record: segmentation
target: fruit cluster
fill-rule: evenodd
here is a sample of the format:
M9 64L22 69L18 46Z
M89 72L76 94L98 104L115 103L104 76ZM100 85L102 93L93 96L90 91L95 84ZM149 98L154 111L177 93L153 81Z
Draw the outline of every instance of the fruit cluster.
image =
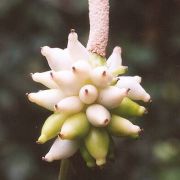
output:
M79 42L76 32L72 30L68 37L67 49L51 48L47 46L41 48L42 55L46 57L51 70L45 72L32 74L32 79L36 82L43 84L50 89L41 91L34 93L28 93L29 100L53 112L53 114L47 118L42 128L41 134L36 143L42 144L55 137L56 139L49 151L43 158L46 161L50 162L57 160L68 158L74 154L78 150L79 150L88 167L100 166L106 163L106 159L112 155L112 147L113 141L112 136L127 137L137 138L141 131L140 127L131 123L128 119L124 119L130 117L141 116L147 112L146 109L132 100L141 100L145 102L150 102L150 95L140 86L141 77L137 76L119 76L127 71L127 66L122 66L121 51L121 47L115 47L110 57L106 60L97 54L89 53L85 47Z

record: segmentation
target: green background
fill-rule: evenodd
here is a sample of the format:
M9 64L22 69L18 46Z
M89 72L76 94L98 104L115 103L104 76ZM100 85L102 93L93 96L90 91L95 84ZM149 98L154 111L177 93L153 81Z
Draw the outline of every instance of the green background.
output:
M180 1L176 0L110 0L110 34L107 54L110 54L114 46L120 45L123 50L123 65L129 66L129 75L139 75L143 77L142 83L145 88L152 96L153 103L147 105L149 112L145 117L134 120L139 125L145 129L144 135L139 140L121 139L116 139L117 150L116 151L116 158L114 162L109 162L105 168L101 170L91 170L86 167L79 154L72 158L73 168L71 175L73 180L160 180L180 180L180 114L179 110L180 104ZM37 145L35 142L40 133L41 127L45 119L50 113L44 109L33 104L27 101L26 92L36 91L43 87L38 84L33 82L29 74L32 72L40 72L48 70L47 61L40 55L40 47L46 45L53 47L58 47L65 48L67 44L67 37L70 29L73 28L78 32L80 41L85 45L87 41L89 32L88 5L87 0L0 0L0 180L56 180L59 168L59 162L47 163L41 161L41 156L47 152L52 142L42 145Z

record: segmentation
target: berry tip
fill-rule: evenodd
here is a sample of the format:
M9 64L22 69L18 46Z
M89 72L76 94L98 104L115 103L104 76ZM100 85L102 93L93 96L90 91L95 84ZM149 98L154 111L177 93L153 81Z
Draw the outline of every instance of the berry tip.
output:
M71 29L70 31L71 33L75 33L75 29Z
M102 75L105 76L106 76L106 71L103 71Z

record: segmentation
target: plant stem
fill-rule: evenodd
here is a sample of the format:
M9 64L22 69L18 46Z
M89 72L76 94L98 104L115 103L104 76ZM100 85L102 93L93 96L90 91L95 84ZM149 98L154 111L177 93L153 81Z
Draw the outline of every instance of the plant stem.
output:
M108 40L109 30L109 0L89 0L89 11L90 29L89 38L87 46L87 48L89 51L97 54L104 57L106 54L106 49Z
M70 163L70 160L68 159L65 159L61 160L60 166L59 177L58 175L58 180L67 180L68 176L68 171Z

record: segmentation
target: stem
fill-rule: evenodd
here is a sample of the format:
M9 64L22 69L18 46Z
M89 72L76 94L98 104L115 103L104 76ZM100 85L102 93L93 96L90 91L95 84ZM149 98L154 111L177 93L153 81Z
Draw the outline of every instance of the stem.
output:
M88 39L87 49L92 52L104 57L106 54L106 49L108 40L109 30L109 0L89 0L89 12L90 28L89 41Z
M61 161L60 168L59 177L58 175L58 180L67 180L68 175L68 171L70 163L69 159L64 159L62 160Z

